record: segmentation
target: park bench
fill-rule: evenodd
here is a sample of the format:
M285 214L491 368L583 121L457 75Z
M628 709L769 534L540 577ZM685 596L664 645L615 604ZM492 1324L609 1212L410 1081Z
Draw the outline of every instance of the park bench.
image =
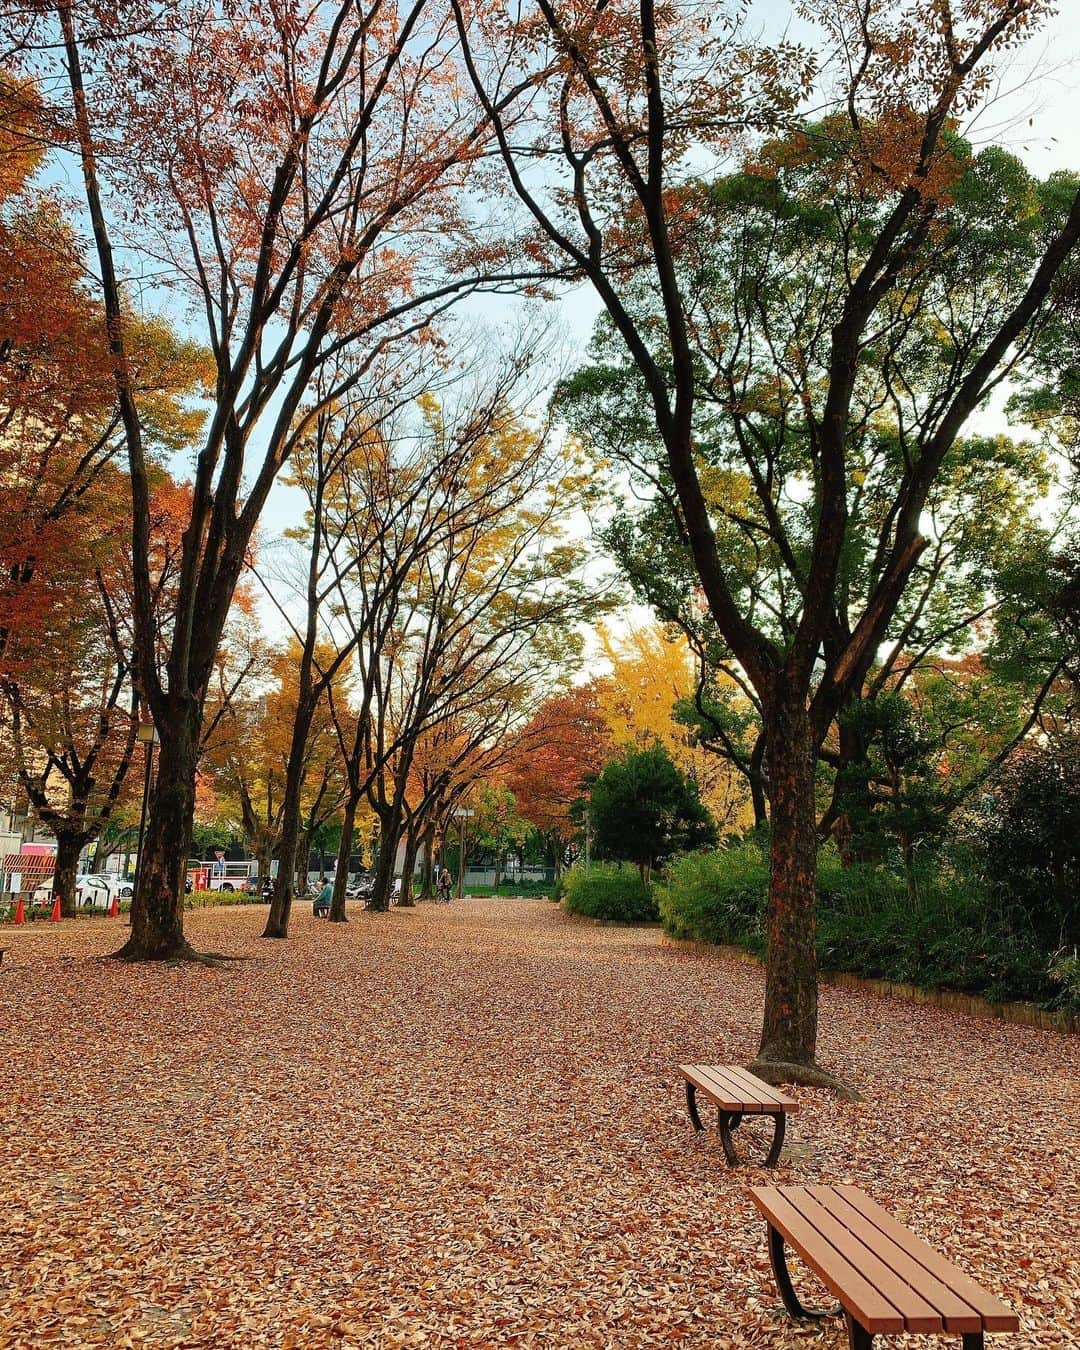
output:
M732 1167L740 1163L732 1138L732 1131L739 1127L745 1115L771 1115L774 1120L774 1139L764 1162L765 1167L776 1166L784 1140L786 1113L798 1110L798 1102L745 1070L736 1066L682 1065L678 1066L686 1081L686 1099L688 1112L695 1129L700 1132L703 1128L697 1108L696 1096L699 1091L718 1107L718 1127L726 1158Z
M905 1333L961 1333L963 1350L983 1350L985 1332L1019 1330L1019 1317L906 1228L854 1185L749 1187L752 1200L767 1220L770 1262L785 1309L796 1319L845 1314L850 1350L871 1350L875 1335ZM787 1241L841 1303L840 1308L825 1313L804 1308L793 1287L784 1255Z

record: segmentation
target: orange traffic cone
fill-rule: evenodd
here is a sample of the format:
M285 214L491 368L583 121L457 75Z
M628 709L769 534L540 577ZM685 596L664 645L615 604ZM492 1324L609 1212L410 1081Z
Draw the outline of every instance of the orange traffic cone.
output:
M108 911L108 917L117 917L119 914L119 907L118 898L114 895L111 901Z
M61 898L57 896L54 901L50 918L50 922L60 922L61 916Z
M16 902L13 922L17 925L23 925L26 921L24 901L20 895Z

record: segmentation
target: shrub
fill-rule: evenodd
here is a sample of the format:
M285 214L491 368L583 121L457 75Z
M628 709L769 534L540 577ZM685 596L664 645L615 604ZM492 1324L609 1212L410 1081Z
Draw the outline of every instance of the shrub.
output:
M975 813L975 839L985 856L986 884L1000 904L1002 920L1013 927L1027 927L1045 950L1069 949L1080 942L1080 738L1063 737L1047 746L1027 746L1003 767Z
M213 891L197 891L184 895L184 908L191 909L219 906L232 906L265 903L259 894L248 892L211 890ZM294 897L294 904L302 901L303 897Z
M657 888L658 907L666 931L674 937L711 942L737 944L759 951L763 948L764 916L768 884L768 863L757 841L750 841L721 852L688 854L669 866L664 883Z
M53 908L53 901L35 903L28 899L24 899L24 915L27 923L40 920L48 920L51 916ZM0 922L13 922L16 910L16 902L13 901L0 907Z
M1018 931L1002 918L990 892L963 853L941 853L909 878L884 866L841 866L834 849L825 847L818 859L817 945L820 969L981 995L992 1000L1028 1000L1067 1010L1080 1003L1080 961L1053 957L1028 929ZM664 929L674 937L737 945L762 955L769 866L762 842L752 839L721 852L684 857L670 867L665 884L657 889Z
M1050 978L1059 988L1059 992L1052 1001L1054 1007L1070 1013L1080 1014L1080 953L1074 952L1059 954L1052 962L1049 971Z
M568 912L594 918L630 922L651 922L659 918L652 891L632 866L613 864L593 864L589 870L576 867L566 874L564 907Z

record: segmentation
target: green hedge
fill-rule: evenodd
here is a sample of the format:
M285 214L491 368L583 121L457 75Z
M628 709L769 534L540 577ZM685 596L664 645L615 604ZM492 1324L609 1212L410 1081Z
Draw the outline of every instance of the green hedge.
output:
M554 882L528 880L516 882L502 881L497 888L489 885L468 885L466 892L468 896L476 898L530 896L545 898L550 895Z
M659 914L651 888L643 882L637 869L629 865L607 864L594 864L587 870L576 867L565 875L565 894L562 904L568 912L593 918L636 923L657 921Z
M764 919L768 882L768 861L755 842L720 852L688 854L669 865L664 882L657 886L658 909L666 931L674 937L717 943L740 945L756 951L762 950L764 943Z
M184 908L188 910L216 906L257 905L266 903L258 895L242 892L198 891L184 895ZM52 912L52 901L42 905L24 904L27 922L48 920ZM107 911L101 908L79 908L76 918L105 917ZM0 906L0 923L13 922L15 911L14 904ZM119 912L124 915L130 912L131 900L120 900Z
M213 891L196 891L184 895L184 908L193 909L207 907L247 905L260 905L266 903L259 894L248 892L211 890ZM294 897L294 903L302 903L302 898Z
M53 906L53 901L42 904L32 904L28 899L24 903L24 915L27 922L47 920L51 917ZM0 923L8 923L14 920L16 908L15 902L0 906Z
M818 862L817 947L821 969L981 995L995 1001L1026 1000L1069 1011L1080 1011L1080 982L1069 959L1040 948L1033 935L1003 922L993 897L960 861L944 853L915 878L914 894L903 877L887 867L841 866L833 848L823 849ZM753 839L718 853L690 855L674 862L656 896L665 930L673 937L740 946L759 955L764 955L768 865L764 845Z

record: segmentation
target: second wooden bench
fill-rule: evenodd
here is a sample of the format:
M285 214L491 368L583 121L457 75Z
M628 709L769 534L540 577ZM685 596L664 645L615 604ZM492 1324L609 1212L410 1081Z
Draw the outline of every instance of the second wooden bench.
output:
M786 1265L785 1242L790 1244L839 1301L847 1323L850 1350L871 1350L875 1335L895 1333L960 1333L964 1350L984 1350L985 1332L1019 1330L1018 1316L884 1210L856 1186L749 1187L750 1196L767 1221L770 1260L780 1296L788 1313L797 1318L833 1315L804 1308L796 1294Z
M686 1102L691 1121L697 1131L704 1129L697 1108L697 1092L701 1093L718 1107L718 1127L725 1155L730 1165L738 1165L740 1161L732 1139L732 1133L741 1123L744 1115L770 1115L774 1121L774 1138L763 1165L768 1167L775 1166L779 1158L785 1135L786 1113L798 1110L797 1101L738 1066L714 1066L681 1064L679 1068L686 1082Z

